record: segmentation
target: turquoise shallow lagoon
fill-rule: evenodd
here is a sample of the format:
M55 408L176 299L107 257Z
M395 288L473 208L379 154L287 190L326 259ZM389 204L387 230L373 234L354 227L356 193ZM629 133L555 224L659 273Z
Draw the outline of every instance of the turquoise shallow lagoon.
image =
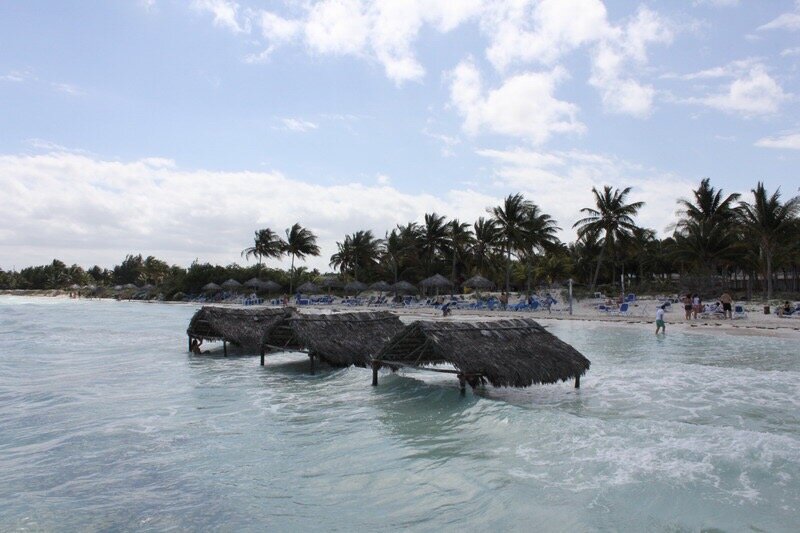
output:
M69 531L123 530L288 531L308 530L367 531L411 528L419 530L618 531L797 531L800 527L800 348L794 339L671 332L666 338L655 338L649 325L638 328L574 322L552 323L549 330L581 350L593 363L578 392L565 384L519 390L491 389L459 397L456 379L420 373L382 376L380 386L372 389L369 370L322 368L310 376L306 357L295 353L271 357L263 369L255 357L188 356L185 331L194 306L34 298L0 297L0 530Z

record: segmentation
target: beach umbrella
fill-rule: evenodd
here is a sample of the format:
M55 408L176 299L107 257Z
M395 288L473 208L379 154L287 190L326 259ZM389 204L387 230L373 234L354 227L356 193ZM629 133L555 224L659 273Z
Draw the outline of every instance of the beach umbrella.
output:
M69 288L71 290L79 290L81 289L80 285L76 284L72 284Z
M243 285L237 281L233 279L230 279L221 284L221 287L228 290L235 290L241 287Z
M379 281L374 283L369 286L370 289L375 291L386 292L390 291L392 289L392 285L383 281Z
M420 286L427 289L430 288L435 288L437 297L439 293L439 289L444 288L452 288L452 283L448 279L443 276L439 274L436 274L420 282Z
M415 293L417 290L415 286L408 282L404 281L400 281L391 286L391 290L398 293Z
M215 283L211 282L202 287L202 291L207 292L218 291L222 289L222 287L221 287Z
M468 279L462 283L462 286L465 287L477 289L491 289L495 287L495 283L490 280L479 275L477 275Z
M148 291L153 289L156 287L152 284L148 284L150 283L146 284L141 288Z
M352 291L357 293L367 289L367 285L361 282L357 281L353 281L345 284L345 291Z
M123 285L123 287L121 288L128 289L136 289L138 288L135 284L131 283L130 283Z
M123 289L123 286L121 285L116 285L113 287L115 291L118 291Z
M258 289L262 288L262 286L263 282L257 278L250 278L252 279L246 281L243 285L243 286L254 289Z
M319 283L319 286L330 289L331 288L339 288L343 287L343 283L337 278L333 276L324 276Z
M269 280L267 281L261 282L261 287L263 291L270 292L277 292L281 290L283 286L273 281Z
M319 292L319 287L315 284L311 282L307 282L297 287L297 292L302 293L311 294Z

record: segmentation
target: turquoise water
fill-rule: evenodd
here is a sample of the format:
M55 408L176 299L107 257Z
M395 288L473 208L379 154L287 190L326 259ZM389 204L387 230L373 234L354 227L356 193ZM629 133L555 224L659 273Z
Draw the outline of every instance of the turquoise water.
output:
M518 390L490 389L460 399L454 378L427 374L382 375L380 387L372 388L369 370L322 368L312 377L305 356L288 354L272 357L263 369L253 357L188 356L184 332L194 307L120 302L0 297L0 530L208 530L213 531L384 530L408 527L420 530L617 531L797 531L800 520L800 356L796 340L757 337L671 333L657 340L649 326L621 327L557 321L549 329L587 355L593 363L578 392L564 384Z

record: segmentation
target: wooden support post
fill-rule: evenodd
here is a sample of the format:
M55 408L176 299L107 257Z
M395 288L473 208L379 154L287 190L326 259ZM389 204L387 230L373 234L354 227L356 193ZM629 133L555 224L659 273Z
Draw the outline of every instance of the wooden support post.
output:
M378 372L380 368L380 364L376 362L373 361L371 365L372 367L372 386L378 386Z
M227 341L225 340L223 340L223 349L224 355L226 358L228 354L227 351Z
M465 396L466 386L466 377L462 374L458 374L460 393L461 396Z
M188 350L190 354L192 351L192 338L190 334L188 337Z
M265 351L263 348L260 353L260 365L263 366L265 365Z
M575 389L579 389L580 387L580 375L577 375L575 379L575 383L574 387Z
M309 355L310 361L310 373L313 375L315 372L315 357L314 355L310 353Z

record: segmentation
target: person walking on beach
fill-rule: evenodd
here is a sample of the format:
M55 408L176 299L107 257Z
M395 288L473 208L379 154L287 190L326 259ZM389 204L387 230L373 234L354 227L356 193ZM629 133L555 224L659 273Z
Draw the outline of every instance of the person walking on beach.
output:
M658 335L660 330L665 336L665 324L664 319L665 309L666 305L661 305L663 306L658 307L656 313L656 330L655 334Z
M685 320L691 320L692 304L692 295L687 293L683 299L685 314Z
M692 301L692 317L696 320L698 316L702 311L702 300L698 294L693 294Z
M508 294L504 291L502 291L499 299L500 301L501 306L502 310L506 310L508 303L509 297L508 299Z
M722 305L723 312L726 319L731 318L732 320L732 298L730 294L726 291L720 297L720 301Z

